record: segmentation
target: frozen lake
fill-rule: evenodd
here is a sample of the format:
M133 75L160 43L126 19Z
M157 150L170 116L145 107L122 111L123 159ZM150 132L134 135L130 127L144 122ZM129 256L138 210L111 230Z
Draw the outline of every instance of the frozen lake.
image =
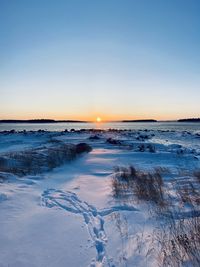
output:
M68 130L73 129L77 130L82 129L89 129L93 128L98 129L119 129L142 130L146 129L151 130L159 130L168 131L166 130L175 131L187 131L195 133L200 132L200 123L176 122L153 122L139 123L141 122L133 123L111 122L102 123L104 122L100 123L46 123L44 124L40 123L36 124L30 123L1 123L0 126L0 131L8 130L12 130L13 129L17 131L27 130L28 131L32 131L30 130L36 131L40 129L42 130L53 131L62 131L66 129Z

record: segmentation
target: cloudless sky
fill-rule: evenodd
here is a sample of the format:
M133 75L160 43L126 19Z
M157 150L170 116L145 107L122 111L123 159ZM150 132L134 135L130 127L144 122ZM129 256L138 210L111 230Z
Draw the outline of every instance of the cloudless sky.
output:
M0 0L0 119L52 118L57 119L93 119L97 116L107 119L139 119L143 118L170 119L189 117L200 117L200 0L60 0Z

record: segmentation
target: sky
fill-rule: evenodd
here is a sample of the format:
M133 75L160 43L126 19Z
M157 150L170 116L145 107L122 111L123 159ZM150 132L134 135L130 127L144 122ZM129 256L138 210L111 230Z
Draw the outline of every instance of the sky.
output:
M194 0L51 0L0 0L0 119L26 119L43 118L93 120L98 116L105 120L136 119L154 118L160 120L168 120L181 118L200 117L200 0Z

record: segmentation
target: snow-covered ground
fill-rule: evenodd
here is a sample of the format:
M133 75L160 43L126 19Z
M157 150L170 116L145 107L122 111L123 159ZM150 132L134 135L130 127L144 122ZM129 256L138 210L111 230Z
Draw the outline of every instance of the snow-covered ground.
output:
M168 189L174 207L178 203L175 189L186 184L190 184L193 178L193 172L200 169L200 137L198 133L153 130L135 131L92 131L61 132L0 132L0 139L0 267L26 267L103 266L162 266L162 257L158 237L163 225L164 215L154 210L153 203L137 200L133 193L132 200L114 196L113 189L114 166L132 166L141 171L152 172L156 167L163 170L164 187ZM72 144L76 145L84 142L91 146L93 151L84 153L74 159L48 171L41 169L36 173L29 172L24 175L16 175L17 171L5 172L3 165L15 154L14 160L17 160L17 153L33 151L47 151L49 147L54 150L59 144ZM188 203L177 210L176 215L186 217L191 215ZM190 260L186 259L183 266L192 266ZM199 188L196 182L198 193ZM169 264L164 266L174 266Z

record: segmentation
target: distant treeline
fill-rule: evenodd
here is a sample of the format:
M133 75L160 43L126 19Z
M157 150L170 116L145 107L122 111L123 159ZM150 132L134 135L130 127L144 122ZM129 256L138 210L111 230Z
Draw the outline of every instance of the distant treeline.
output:
M0 120L0 123L34 123L32 124L41 123L39 124L48 123L86 123L90 121L69 120L62 120L44 119L31 119L29 120ZM143 122L141 123L150 122L158 122L157 120L153 119L146 119L142 120L125 120L119 121L117 122L128 123L132 123ZM176 121L178 122L200 122L200 118L190 118L186 119L180 119Z
M62 122L71 123L83 123L87 121L68 120L61 120L45 119L33 119L31 120L0 120L0 123L58 123Z
M143 120L122 120L122 122L157 122L157 120L151 119L147 119Z
M200 122L200 118L189 118L187 119L179 119L178 122Z

